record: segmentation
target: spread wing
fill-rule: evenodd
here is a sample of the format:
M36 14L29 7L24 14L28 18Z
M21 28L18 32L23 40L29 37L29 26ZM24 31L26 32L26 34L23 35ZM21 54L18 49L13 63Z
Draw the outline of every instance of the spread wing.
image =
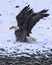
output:
M31 7L28 7L31 5L27 5L29 6L24 7L20 13L16 16L16 18L19 28L21 28L25 22L27 17L32 13L33 13L33 10L29 8Z
M31 30L38 21L39 23L39 20L44 19L42 18L46 17L50 15L48 14L47 13L48 10L43 10L39 12L34 16L34 14L32 14L31 21L29 25L30 29ZM30 16L29 15L29 17L30 17Z
M44 18L45 17L49 16L49 14L46 14L48 10L45 10L45 9L41 11L36 13L31 13L27 18L25 22L22 27L23 30L27 32L26 34L28 37L29 33L31 33L31 31L34 26L38 21L39 23L39 20Z

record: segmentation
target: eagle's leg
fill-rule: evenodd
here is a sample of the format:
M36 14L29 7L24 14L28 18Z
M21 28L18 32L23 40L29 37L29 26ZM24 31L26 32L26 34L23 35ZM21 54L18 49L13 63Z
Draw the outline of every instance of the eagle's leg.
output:
M25 42L26 42L27 39L22 37L18 37L17 35L16 40L16 41Z

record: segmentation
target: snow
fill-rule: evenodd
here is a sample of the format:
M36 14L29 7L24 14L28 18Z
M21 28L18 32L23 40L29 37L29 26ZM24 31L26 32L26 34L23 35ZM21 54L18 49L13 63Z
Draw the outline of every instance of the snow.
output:
M42 51L43 50L47 50L49 47L51 50L52 46L52 1L50 0L35 0L37 1L31 0L6 0L8 1L4 0L0 0L0 48L3 48L5 51L0 50L0 54L6 54L7 55L14 52L21 53L22 52L26 53L24 52L31 53L36 53L36 51L37 49ZM34 11L37 12L43 9L49 9L48 14L49 12L50 16L39 21L36 25L36 27L35 25L33 29L32 30L32 34L30 34L31 36L32 37L36 39L36 41L28 43L22 42L24 43L20 42L16 42L15 40L16 40L14 33L15 30L9 30L9 27L14 25L15 27L17 24L16 19L15 18L18 13L27 5L30 4L30 7L33 8ZM20 8L16 8L17 4L19 7ZM45 48L42 47L45 46ZM18 52L17 50L18 48ZM30 50L27 50L28 49Z

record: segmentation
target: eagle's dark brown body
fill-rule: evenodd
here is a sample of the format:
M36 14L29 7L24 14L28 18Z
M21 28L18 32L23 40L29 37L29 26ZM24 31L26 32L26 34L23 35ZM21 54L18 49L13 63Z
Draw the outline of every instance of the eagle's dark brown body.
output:
M45 17L49 16L50 15L45 13L49 10L45 10L45 9L39 12L35 13L34 14L33 9L30 9L29 5L25 7L24 7L20 13L16 16L17 24L18 22L19 29L15 30L15 34L16 38L17 41L26 42L27 41L26 37L30 35L28 34L30 34L33 27L38 21L39 23L39 20L44 18Z

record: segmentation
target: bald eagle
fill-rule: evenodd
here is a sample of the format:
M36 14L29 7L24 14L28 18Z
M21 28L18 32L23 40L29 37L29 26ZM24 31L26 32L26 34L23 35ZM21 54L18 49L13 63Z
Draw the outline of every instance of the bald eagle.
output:
M46 14L48 10L49 9L45 10L47 9L44 9L36 13L34 13L33 9L30 8L30 5L29 5L25 7L21 10L21 11L16 17L16 18L18 25L16 26L19 26L19 29L16 29L15 32L16 40L22 42L26 42L27 41L27 37L31 36L28 34L30 34L32 29L35 25L38 21L39 23L39 20L44 18L45 17L49 16L49 14ZM13 26L13 27L10 28L17 28Z

